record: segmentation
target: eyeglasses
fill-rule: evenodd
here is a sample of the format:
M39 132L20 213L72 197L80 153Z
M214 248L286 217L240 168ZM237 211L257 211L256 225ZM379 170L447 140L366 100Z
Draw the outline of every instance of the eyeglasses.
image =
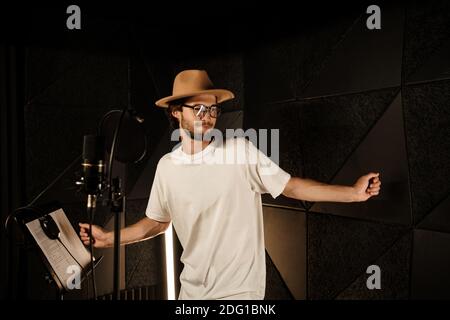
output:
M208 106L201 104L197 104L192 106L184 104L182 104L182 107L185 107L193 109L194 111L195 116L199 119L201 119L206 116L206 113L210 113L209 114L212 118L216 118L220 116L221 111L221 107L218 105L214 104L208 107Z

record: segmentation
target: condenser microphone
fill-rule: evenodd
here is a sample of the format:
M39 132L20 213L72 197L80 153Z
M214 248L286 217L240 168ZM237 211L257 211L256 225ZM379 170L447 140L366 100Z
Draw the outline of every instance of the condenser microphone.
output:
M102 190L104 180L105 166L105 139L103 136L95 135L85 135L83 143L83 160L82 164L83 170L83 190L89 195L98 195Z

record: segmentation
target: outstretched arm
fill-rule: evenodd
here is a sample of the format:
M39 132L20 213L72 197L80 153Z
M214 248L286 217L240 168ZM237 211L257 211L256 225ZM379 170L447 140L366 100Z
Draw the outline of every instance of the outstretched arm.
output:
M296 177L292 177L288 182L282 194L293 199L315 202L354 202L365 201L371 197L379 194L381 185L381 181L379 177L379 173L372 173L372 172L360 177L352 186L333 185L320 182L310 179Z
M152 238L164 232L170 224L170 222L161 222L145 217L136 223L122 229L120 236L122 245L133 243ZM99 226L93 225L92 228L93 246L99 248L104 248L113 246L114 242L114 232L108 232ZM80 229L80 236L82 241L85 245L89 245L89 225L85 223L79 223Z

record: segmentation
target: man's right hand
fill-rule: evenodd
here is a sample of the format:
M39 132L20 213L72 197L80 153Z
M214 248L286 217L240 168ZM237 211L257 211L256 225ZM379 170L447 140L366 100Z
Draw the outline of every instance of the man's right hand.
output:
M104 248L111 247L113 243L113 232L108 232L99 226L95 225L92 225L92 230L93 246L96 248ZM80 237L84 245L89 245L89 224L85 223L79 223L80 229Z

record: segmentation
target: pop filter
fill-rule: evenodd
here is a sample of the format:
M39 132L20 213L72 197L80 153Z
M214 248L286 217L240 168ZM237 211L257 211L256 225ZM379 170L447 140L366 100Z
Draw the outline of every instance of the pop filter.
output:
M127 110L124 115L115 146L114 159L122 163L137 163L143 159L147 152L147 139L143 124L143 119L136 116L135 112L132 110ZM105 142L108 153L111 149L115 131L120 120L122 110L112 110L105 114L102 119L99 126L99 134L105 137Z

